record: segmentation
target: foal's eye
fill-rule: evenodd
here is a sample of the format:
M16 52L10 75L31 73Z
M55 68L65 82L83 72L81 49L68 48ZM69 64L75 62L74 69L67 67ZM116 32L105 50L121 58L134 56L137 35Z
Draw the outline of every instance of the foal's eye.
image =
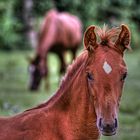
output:
M122 75L121 80L122 81L124 81L125 80L127 76L127 72L126 72Z
M94 80L93 75L91 73L87 72L87 76L88 80Z

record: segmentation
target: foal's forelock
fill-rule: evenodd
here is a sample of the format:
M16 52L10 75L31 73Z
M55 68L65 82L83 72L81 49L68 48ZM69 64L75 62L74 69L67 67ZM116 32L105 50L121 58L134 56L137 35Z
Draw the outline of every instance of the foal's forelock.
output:
M96 32L99 37L100 43L100 44L105 45L109 45L109 46L114 43L117 39L121 30L121 28L119 27L114 27L110 29L109 29L107 25L104 25L103 28L97 27L96 28Z

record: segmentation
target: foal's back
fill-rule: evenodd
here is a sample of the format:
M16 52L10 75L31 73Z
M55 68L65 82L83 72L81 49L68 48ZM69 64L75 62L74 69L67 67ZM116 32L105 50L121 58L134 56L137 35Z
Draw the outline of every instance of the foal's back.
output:
M67 140L71 139L71 136L69 136L67 127L63 121L66 115L61 112L53 111L54 110L49 111L46 106L44 108L30 109L32 110L27 111L15 116L7 118L0 118L0 140L63 140L67 139Z
M0 118L0 140L45 140L45 136L48 135L42 130L46 129L45 127L47 126L47 114L42 111L34 110L36 111L30 111L24 112L20 114L13 117L7 118ZM44 125L45 123L46 125Z

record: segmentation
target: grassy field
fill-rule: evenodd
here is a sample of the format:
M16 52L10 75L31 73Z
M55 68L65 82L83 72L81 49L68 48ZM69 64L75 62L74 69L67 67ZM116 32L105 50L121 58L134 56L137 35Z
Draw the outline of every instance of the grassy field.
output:
M44 88L43 83L42 84L40 91L33 93L29 91L28 90L28 77L29 77L27 69L28 69L28 63L26 59L26 57L32 52L25 52L18 51L14 52L10 52L8 53L4 52L0 52L0 113L1 117L3 115L8 116L21 112L26 109L27 109L47 100L56 90L58 86L58 70L57 70L59 65L57 61L57 59L55 55L49 55L49 64L52 69L50 71L50 78L49 78L51 85L50 91L46 92ZM100 139L105 140L140 140L140 84L140 50L131 53L127 53L126 57L125 58L127 62L128 66L128 78L127 78L122 99L121 104L119 118L120 125L119 126L118 134L112 137L103 137Z

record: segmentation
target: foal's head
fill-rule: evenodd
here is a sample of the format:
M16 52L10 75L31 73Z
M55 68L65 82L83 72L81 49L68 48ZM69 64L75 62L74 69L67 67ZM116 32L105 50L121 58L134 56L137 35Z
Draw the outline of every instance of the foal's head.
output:
M47 74L46 59L42 59L40 56L36 56L33 60L30 61L29 71L30 75L30 79L29 88L31 90L37 90L40 84L42 78L46 76Z
M86 68L89 92L93 97L96 115L97 115L97 126L100 131L103 135L107 135L110 136L115 134L118 126L118 111L120 99L122 94L122 90L125 79L127 75L127 70L126 65L123 59L123 55L125 50L129 48L130 40L130 33L128 27L122 24L121 28L113 28L109 30L107 30L105 26L102 30L99 27L95 28L95 26L90 26L86 31L84 37L84 45L88 52L89 57L87 61L87 66ZM97 33L100 39L100 43L97 43L97 38L95 32L97 28Z

